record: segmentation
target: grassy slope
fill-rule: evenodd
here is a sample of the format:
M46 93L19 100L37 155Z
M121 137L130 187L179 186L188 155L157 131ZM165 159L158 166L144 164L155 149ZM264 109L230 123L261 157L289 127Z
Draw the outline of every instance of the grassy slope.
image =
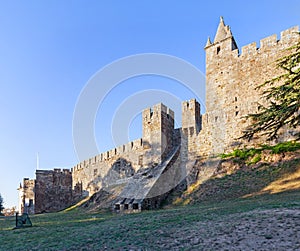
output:
M201 184L196 184L189 189L181 198L175 200L175 204L188 204L201 203L205 201L210 202L222 201L230 199L245 197L250 197L273 193L300 191L300 159L295 159L290 161L282 163L278 165L263 164L259 164L255 166L245 166L231 174L227 175L223 175L220 177L216 176Z
M198 228L200 224L209 225L223 221L227 224L234 224L231 219L236 214L252 211L253 209L260 210L274 208L300 208L300 192L288 193L290 194L265 195L260 197L243 199L231 200L221 203L204 203L200 205L192 205L164 210L144 212L139 214L123 215L113 215L109 213L88 214L78 210L74 210L69 212L63 212L32 216L31 219L34 225L32 228L13 230L14 222L14 218L0 218L0 250L102 250L106 247L110 250L115 249L119 250L129 248L135 250L139 248L160 249L173 249L179 247L204 247L199 243L193 243L193 239L190 235L197 235L203 228ZM202 238L209 238L211 234L218 230L205 228L206 229L202 234ZM190 232L189 236L185 235L186 231Z
M224 201L229 199L233 199L257 196L268 194L296 192L300 192L300 144L294 145L289 143L279 144L266 152L259 150L259 161L252 162L253 158L256 158L258 152L251 149L238 152L238 156L231 154L226 154L229 158L222 160L216 173L210 179L203 182L197 182L191 185L185 193L179 197L172 198L172 203L176 205L183 205L207 202L211 202Z
M231 248L233 244L229 242L220 242L221 238L233 238L232 232L242 226L251 227L251 220L256 224L253 230L242 229L238 242L245 238L245 231L261 233L253 239L263 238L261 245L271 245L274 241L273 236L278 229L284 229L285 220L290 218L285 231L279 232L277 236L291 228L295 229L290 238L294 238L297 225L300 226L300 216L289 216L279 217L275 222L270 233L264 224L270 224L269 216L265 213L265 209L275 210L279 208L283 211L287 208L300 210L300 157L282 163L272 164L257 164L253 166L245 166L229 175L218 176L208 181L200 186L196 186L186 194L180 203L184 205L186 201L193 205L180 206L162 210L144 212L139 214L123 215L114 215L109 212L88 213L82 209L77 209L66 212L30 216L34 226L26 229L12 230L14 226L14 218L0 218L0 250L130 250L158 250L187 249L192 248L196 250L203 249L219 249L223 245L221 249ZM278 245L283 245L285 241L280 241ZM280 236L283 240L290 237ZM290 242L294 246L299 244ZM276 224L282 224L278 228ZM256 229L259 225L261 230Z

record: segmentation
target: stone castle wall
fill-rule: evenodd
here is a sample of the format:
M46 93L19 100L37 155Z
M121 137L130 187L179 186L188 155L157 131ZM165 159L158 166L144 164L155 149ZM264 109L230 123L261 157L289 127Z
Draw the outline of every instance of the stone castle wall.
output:
M18 188L19 192L19 212L22 213L34 214L35 210L35 180L27 178L24 178L23 180L23 184L20 184L20 187Z
M111 150L84 161L72 168L73 185L82 184L83 190L87 191L88 195L98 191L103 187L120 179L123 179L127 177L130 177L141 168L144 166L143 157L147 150L144 149L143 139L138 139L127 144L123 145Z
M174 112L162 104L158 104L150 108L145 109L142 116L143 122L143 138L138 139L121 146L115 148L111 150L93 157L78 164L72 169L73 181L73 186L77 184L82 184L82 189L88 193L86 194L92 194L107 186L112 185L132 176L140 169L150 167L159 163L169 154L173 147L174 121Z
M53 170L36 170L35 191L35 213L52 212L59 211L66 208L74 203L74 195L77 199L72 189L72 174L69 169L55 169Z
M202 130L197 140L201 154L207 155L212 154L221 153L243 145L248 145L251 143L237 140L242 134L248 124L244 116L258 111L258 102L264 103L261 99L261 92L254 89L266 81L277 76L281 73L280 69L276 68L276 60L289 53L286 49L296 44L299 40L298 28L297 26L281 32L280 40L277 40L277 36L273 35L260 40L260 48L257 48L256 43L252 43L243 47L240 54L229 27L225 25L223 20L221 19L215 39L212 44L209 40L206 49L206 112L203 116ZM286 140L291 139L291 135L285 133L280 140ZM253 141L256 144L265 142L265 138L260 138Z
M215 38L212 43L209 39L205 48L206 52L206 113L201 115L200 110L200 104L194 99L182 103L182 128L174 129L174 112L161 103L149 108L145 109L142 114L143 137L83 161L72 168L71 172L67 170L59 170L47 171L37 170L34 191L35 212L39 213L43 212L58 211L70 205L85 195L91 195L104 187L126 185L132 176L137 177L152 170L171 156L174 156L165 169L169 171L162 174L149 192L155 194L159 189L168 187L173 188L178 185L195 166L198 159L205 162L207 157L216 155L243 146L250 146L250 143L238 139L241 135L243 130L249 125L244 116L258 111L258 102L265 102L260 100L261 93L254 88L281 73L276 67L276 60L287 54L286 49L299 42L298 26L282 32L279 41L275 35L260 40L260 49L253 43L243 46L240 53L230 29L221 18ZM155 200L148 199L143 202L142 207L149 206L155 208L157 203L165 197L163 195ZM279 140L287 140L292 138L291 133L286 129ZM257 138L251 144L257 144L265 142L265 138ZM203 173L212 173L209 163ZM26 192L28 198L32 196L30 192Z

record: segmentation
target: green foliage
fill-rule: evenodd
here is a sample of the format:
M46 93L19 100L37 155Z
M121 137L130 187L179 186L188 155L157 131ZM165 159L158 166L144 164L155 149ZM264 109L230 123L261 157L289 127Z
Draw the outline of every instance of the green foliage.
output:
M252 159L251 157L250 161L247 162L248 165L255 164L261 160L261 154L259 153L260 154L256 154Z
M4 208L3 203L3 199L0 193L0 214L1 216L1 212L2 212Z
M284 70L284 74L267 81L255 89L259 90L263 88L265 89L262 93L262 99L267 101L268 105L267 106L259 104L258 103L259 113L249 114L246 118L251 120L252 122L251 126L247 128L241 138L251 140L254 135L266 135L268 140L272 140L278 138L278 131L284 126L291 128L296 128L300 123L300 49L300 42L287 50L291 50L290 54L278 60L277 63L278 68ZM295 136L300 140L300 132Z
M250 157L252 157L257 154L261 152L261 150L259 149L252 148L248 149L244 148L246 149L235 149L233 152L225 154L221 154L221 158L239 158L243 160L245 160L249 158Z
M262 145L261 149L264 150L271 150L271 153L276 154L286 152L290 152L295 151L299 149L300 149L300 143L298 142L293 141L290 141L286 142L280 143L274 146L264 145Z
M271 154L276 154L286 152L291 152L300 149L300 143L295 141L289 141L287 142L280 143L278 144L273 146L267 145L262 145L261 147L257 148L252 148L246 149L248 148L240 149L235 149L232 153L222 154L219 156L223 159L230 158L238 158L242 160L251 160L246 163L249 164L254 164L261 160L261 154L263 150L269 150Z

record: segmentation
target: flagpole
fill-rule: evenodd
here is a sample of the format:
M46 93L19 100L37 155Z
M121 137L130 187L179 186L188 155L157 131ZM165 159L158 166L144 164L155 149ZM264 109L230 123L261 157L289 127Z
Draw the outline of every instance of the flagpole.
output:
M39 154L37 151L36 162L36 170L39 170Z

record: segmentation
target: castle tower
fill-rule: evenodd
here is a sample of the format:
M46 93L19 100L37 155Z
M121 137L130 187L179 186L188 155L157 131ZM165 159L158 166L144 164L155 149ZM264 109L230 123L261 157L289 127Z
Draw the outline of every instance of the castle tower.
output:
M268 80L277 76L281 72L276 67L276 60L290 53L286 49L296 44L299 39L298 27L293 27L285 31L281 32L281 37L279 41L276 34L267 37L260 40L260 47L258 48L255 42L241 48L240 54L229 26L225 25L223 18L221 17L213 43L209 38L205 47L206 55L206 112L203 121L208 129L206 137L201 140L211 146L211 153L216 154L228 151L243 145L249 146L249 142L244 141L239 139L249 123L245 118L246 115L258 112L258 107L257 103L262 103L260 90L255 89ZM252 141L254 145L266 141L260 137Z
M192 99L188 101L184 101L182 104L182 126L183 132L187 135L189 135L198 134L201 129L201 121L200 108L200 104L195 100L197 99Z
M169 154L173 147L174 118L174 113L171 109L167 108L164 104L160 103L150 108L145 109L142 114L143 134L143 143L144 147L149 148L146 158L148 163L159 163L163 161Z
M19 205L18 207L19 213L23 213L34 214L35 210L35 180L31 180L28 178L24 178L23 181L23 186L20 182L20 185L18 189L19 191Z
M63 209L71 205L73 201L72 200L72 175L69 169L56 169L52 170L36 170L35 195L35 213L52 212L58 211Z
M230 66L235 68L235 64L234 57L238 57L238 48L229 26L225 25L223 17L221 17L213 43L208 39L205 49L206 53L206 111L210 112L223 107L224 95L226 98L226 93L224 93L224 80L230 82L230 80L226 78L227 76L227 72L231 70L227 68ZM235 50L235 54L231 52Z

